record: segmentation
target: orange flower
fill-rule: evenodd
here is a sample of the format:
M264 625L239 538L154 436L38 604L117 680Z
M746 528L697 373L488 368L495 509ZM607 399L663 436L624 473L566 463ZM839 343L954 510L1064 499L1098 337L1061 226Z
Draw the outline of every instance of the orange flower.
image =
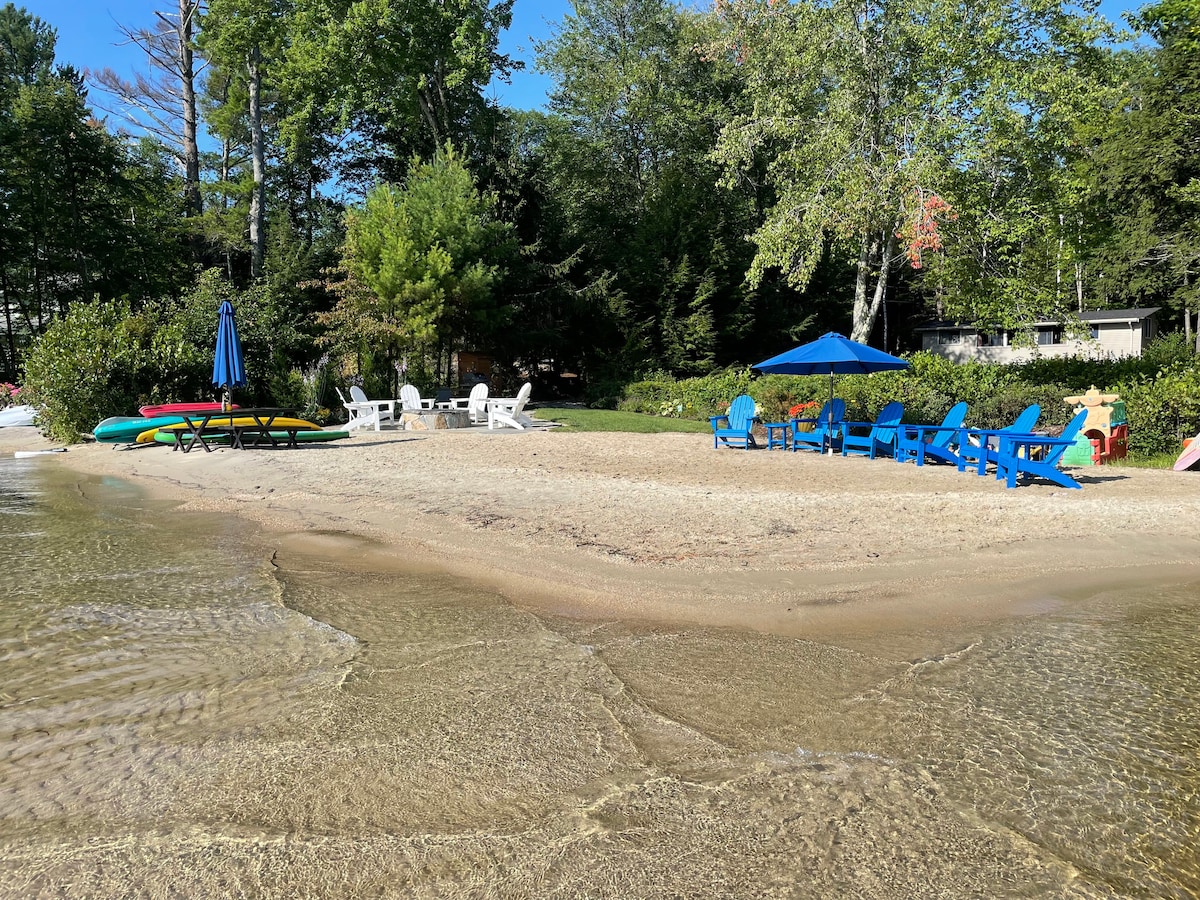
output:
M810 417L820 410L821 404L816 401L809 401L797 404L790 408L789 413L791 418L803 418Z

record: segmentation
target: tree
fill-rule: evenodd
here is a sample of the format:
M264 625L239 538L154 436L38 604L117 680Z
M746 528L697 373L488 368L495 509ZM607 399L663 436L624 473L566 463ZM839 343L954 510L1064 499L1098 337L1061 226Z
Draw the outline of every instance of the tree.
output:
M436 359L445 351L462 347L467 340L488 341L506 314L495 293L506 256L513 251L511 226L494 219L495 197L479 193L460 156L448 145L428 164L413 158L403 187L383 183L369 193L363 206L349 212L343 265L352 282L343 286L337 308L324 319L333 328L332 342L356 349L364 344L380 350L390 362L411 351L433 350Z
M252 171L252 183L248 216L251 277L256 278L263 274L266 240L266 138L264 132L264 76L282 52L285 0L211 0L207 13L203 16L199 44L206 56L232 76L236 75L244 84Z
M750 275L754 282L775 266L798 288L806 285L831 246L845 249L855 257L852 337L863 342L871 336L897 264L906 255L897 235L929 213L928 198L936 196L957 207L952 190L957 174L980 164L984 139L991 134L1031 133L1064 91L1078 82L1063 76L1104 30L1087 9L1077 15L1070 4L1037 0L984 0L968 4L949 4L936 0L839 0L780 3L769 0L722 0L715 11L727 35L720 48L744 70L753 110L727 125L719 149L732 181L750 169L759 153L768 155L768 178L778 196L754 237L758 250Z
M0 91L5 98L10 98L20 84L29 85L49 77L54 60L56 33L49 24L10 3L6 3L0 10Z
M1096 198L1106 206L1110 223L1097 256L1106 276L1111 297L1128 303L1164 305L1181 315L1185 329L1191 331L1191 313L1200 307L1200 169L1200 4L1192 0L1164 0L1143 8L1133 21L1141 31L1153 38L1158 45L1138 55L1123 99L1102 122L1095 139L1096 149L1088 171Z
M22 346L76 303L121 296L136 306L177 284L181 269L178 239L178 203L170 195L175 186L152 147L130 147L107 133L88 110L82 78L69 66L52 71L54 33L36 19L7 7L0 11L5 51L0 52L5 78L0 81L0 199L0 287L6 336L4 370L9 377L15 376Z
M118 102L118 108L104 107L107 111L115 111L138 131L152 134L170 148L183 174L185 208L189 216L199 216L202 211L199 151L197 137L197 76L193 48L193 35L200 10L200 0L179 0L175 13L156 12L154 28L119 27L126 38L145 52L150 66L149 75L138 74L131 82L108 68L90 74L94 82Z
M403 177L408 158L415 153L428 158L448 141L468 152L478 130L475 125L489 110L482 93L493 78L507 78L509 71L520 66L498 51L500 33L510 25L513 0L438 0L295 0L289 28L286 72L287 93L295 101L281 127L285 135L315 134L322 130L348 138L356 152L341 175L360 182Z
M579 288L607 284L607 294L590 289L597 324L585 332L598 344L582 351L597 376L607 367L624 372L664 367L678 374L703 374L736 358L753 326L768 319L772 283L749 291L742 278L751 258L744 236L757 225L758 199L754 186L718 189L720 170L710 155L720 129L740 106L740 76L730 64L697 52L705 42L703 19L664 0L578 0L558 30L538 47L538 66L557 80L549 102L553 118L537 150L545 183L546 210L561 221L560 259L579 258L569 277Z

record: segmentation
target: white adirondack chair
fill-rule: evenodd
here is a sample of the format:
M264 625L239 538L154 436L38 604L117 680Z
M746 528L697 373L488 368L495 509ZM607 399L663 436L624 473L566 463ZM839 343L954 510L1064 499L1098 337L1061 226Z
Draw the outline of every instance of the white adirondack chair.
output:
M433 399L423 399L420 394L419 390L414 386L410 384L406 384L401 387L400 394L403 411L415 411L428 410L433 408Z
M481 424L487 421L487 402L488 388L486 383L479 382L472 389L467 398L456 398L451 401L453 409L464 409L468 412L470 423L475 424Z
M354 428L373 426L375 431L379 431L381 423L394 421L394 400L370 400L360 386L355 385L350 387L351 399L351 404L357 408L357 415L353 415L348 426L348 431L352 423Z
M493 429L503 427L511 427L515 429L522 430L533 424L533 420L522 413L531 392L531 384L527 382L521 388L515 398L491 399L487 400L488 429Z
M340 388L334 387L348 415L348 420L345 426L345 431L353 431L361 427L372 424L371 417L375 411L372 405L359 403L353 400L348 400Z

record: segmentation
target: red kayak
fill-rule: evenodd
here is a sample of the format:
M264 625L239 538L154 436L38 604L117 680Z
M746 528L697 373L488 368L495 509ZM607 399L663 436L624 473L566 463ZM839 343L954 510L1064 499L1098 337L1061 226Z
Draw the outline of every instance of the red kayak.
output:
M222 412L222 406L220 402L185 402L143 406L138 410L142 416L149 418L174 415L183 415L197 413ZM232 408L238 408L235 403Z

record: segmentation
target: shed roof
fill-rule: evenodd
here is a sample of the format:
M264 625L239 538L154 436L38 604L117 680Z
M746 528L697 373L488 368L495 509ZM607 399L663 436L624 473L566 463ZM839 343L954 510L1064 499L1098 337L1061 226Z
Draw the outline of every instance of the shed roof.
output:
M1162 308L1159 307L1143 308L1103 310L1092 310L1076 314L1081 321L1092 323L1124 323L1144 320L1153 316ZM948 329L968 329L990 331L995 329L985 325L951 320L933 320L916 327L913 331L932 331ZM1061 324L1060 320L1050 319L1041 319L1035 324L1046 325L1054 325Z

